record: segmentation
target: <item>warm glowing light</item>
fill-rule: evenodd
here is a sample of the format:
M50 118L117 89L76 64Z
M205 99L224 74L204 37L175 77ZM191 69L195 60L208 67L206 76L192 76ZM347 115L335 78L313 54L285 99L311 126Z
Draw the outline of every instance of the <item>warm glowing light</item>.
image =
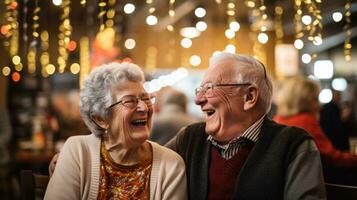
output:
M303 41L301 39L297 39L294 41L294 45L296 49L302 49L304 45Z
M52 0L53 4L57 6L60 6L62 4L62 0Z
M22 71L23 67L23 64L22 63L18 63L20 64L15 65L15 70L18 71Z
M195 15L199 18L201 18L205 16L206 14L206 10L204 8L200 7L199 7L195 9Z
M240 27L240 24L238 22L234 21L232 21L229 25L230 29L236 32L239 31Z
M318 36L315 36L313 42L314 45L318 46L322 44L323 42L322 38Z
M49 64L46 66L46 70L47 74L51 75L54 74L55 70L55 66L53 64Z
M15 1L10 4L10 8L14 10L17 9L18 5L19 4Z
M4 68L3 66L2 72L4 76L8 76L9 75L11 71L10 67L6 66Z
M75 41L71 40L68 44L67 49L70 51L74 51L76 49L77 45L77 43Z
M9 27L11 27L7 25L3 25L2 27L1 25L1 31L0 29L1 33L1 34L5 35L8 34L9 30Z
M235 37L235 32L233 30L229 29L228 28L225 32L225 36L229 39L231 39Z
M126 3L124 7L124 11L126 14L130 14L134 12L135 10L135 5L131 3L127 3L127 5Z
M303 63L307 64L311 62L312 59L310 55L306 53L304 54L303 54L301 58Z
M70 66L70 70L72 74L78 74L80 70L80 65L78 63L74 63Z
M18 72L14 72L12 75L12 79L14 82L18 82L20 80L21 76Z
M159 22L158 21L157 17L153 15L149 15L146 19L146 23L151 26L155 25Z
M251 0L247 0L249 1L246 1L246 5L251 8L255 7L255 2Z
M269 39L267 34L265 33L259 33L258 36L258 41L263 44L267 43Z
M206 30L207 29L207 25L204 21L200 21L196 23L196 28L197 30L202 32Z
M190 48L192 46L192 42L191 39L187 38L183 38L181 41L181 43L182 47L186 48Z
M304 15L304 17L303 15L301 19L304 24L307 25L311 24L312 20L312 18L308 15Z
M181 29L180 32L180 33L183 37L192 39L197 37L202 33L199 31L194 27L185 27Z
M194 55L190 57L190 64L194 66L199 66L201 62L201 58L197 55Z
M15 55L12 59L12 61L14 65L18 65L21 61L21 58L20 57L16 55L16 57Z
M225 51L231 53L235 53L236 51L236 49L234 45L230 44L228 44L225 49Z
M348 86L346 79L344 78L335 78L334 80L333 78L332 84L332 88L335 90L341 91L345 91L347 88L347 84Z
M135 40L131 38L130 38L126 40L124 44L126 48L130 50L134 48L136 44Z
M320 93L318 99L319 97L319 101L322 103L329 103L332 99L332 93L331 89L323 89Z
M319 60L314 63L314 74L317 78L322 79L329 79L333 77L333 64L331 60Z
M334 12L332 15L333 20L336 22L340 22L343 18L343 17L342 13L338 12Z

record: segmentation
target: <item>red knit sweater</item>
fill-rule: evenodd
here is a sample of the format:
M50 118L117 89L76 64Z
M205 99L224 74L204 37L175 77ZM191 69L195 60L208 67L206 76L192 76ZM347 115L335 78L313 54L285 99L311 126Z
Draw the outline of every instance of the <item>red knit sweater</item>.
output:
M322 160L326 165L337 167L343 167L348 168L353 167L357 167L357 156L346 152L342 152L334 148L331 142L323 132L319 124L317 119L314 115L307 113L302 113L297 115L288 117L276 116L273 119L278 123L279 123L291 126L296 126L306 130L313 138L321 154Z
M226 160L220 155L218 150L214 147L211 148L211 159L209 171L209 179L208 200L219 200L232 199L233 194L234 192L234 188L237 177L254 144L253 142L249 142L245 145L239 150L235 156L228 160Z

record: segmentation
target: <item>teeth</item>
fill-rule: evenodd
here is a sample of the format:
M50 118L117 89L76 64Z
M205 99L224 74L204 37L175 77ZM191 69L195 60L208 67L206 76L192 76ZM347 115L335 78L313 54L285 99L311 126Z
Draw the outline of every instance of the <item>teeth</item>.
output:
M147 121L145 120L135 120L132 122L137 123L145 123Z

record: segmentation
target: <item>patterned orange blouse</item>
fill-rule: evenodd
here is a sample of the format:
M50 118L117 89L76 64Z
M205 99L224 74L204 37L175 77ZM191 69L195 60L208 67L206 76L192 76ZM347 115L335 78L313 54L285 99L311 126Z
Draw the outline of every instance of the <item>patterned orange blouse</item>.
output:
M130 166L125 166L118 164L113 161L105 147L104 143L102 141L101 149L100 180L98 196L98 200L111 199L119 199L123 200L136 199L146 200L150 198L149 195L149 188L150 176L152 165L152 159L144 163L141 163Z

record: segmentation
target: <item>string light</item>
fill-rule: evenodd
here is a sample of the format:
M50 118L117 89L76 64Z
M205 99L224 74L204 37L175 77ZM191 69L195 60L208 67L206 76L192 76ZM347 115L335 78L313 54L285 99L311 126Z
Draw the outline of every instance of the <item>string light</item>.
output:
M170 19L170 24L167 25L167 31L168 29L171 33L172 32L174 31L174 27L172 23L174 20L175 15L174 6L175 0L169 0L169 9L168 14L169 14L171 21Z
M44 30L45 31L42 31L40 35L41 43L41 48L42 52L40 57L41 69L41 73L43 77L47 77L50 75L47 73L46 66L49 64L50 60L50 54L48 53L49 45L49 35L48 31Z
M27 61L28 71L31 75L32 74L36 72L36 63L37 47L39 35L38 31L39 25L39 16L40 8L38 2L38 0L35 0L35 6L32 12L32 36L31 34L32 39L29 45L29 50L27 54Z
M107 2L106 4L105 0L100 0L98 3L99 10L98 17L99 21L100 19L100 23L99 32L102 32L105 28L104 17L106 13L106 9L104 8L107 6Z
M344 30L346 34L346 37L344 43L344 56L346 61L351 61L351 51L352 45L350 40L351 38L351 31L350 27L351 21L350 17L351 15L351 5L350 0L346 0L345 8L345 12L344 17L345 15L345 21L346 23L344 27Z
M295 48L300 49L302 49L304 45L303 41L300 39L304 37L302 22L301 17L302 19L302 11L301 7L302 1L300 0L295 0L294 4L295 10L294 23L295 21L295 40L294 44Z
M153 0L146 0L146 4L147 4L149 8L148 11L148 15L146 19L146 23L151 26L156 25L158 21L157 17L154 14L154 13L156 10L154 6L153 5Z
M89 39L86 37L82 37L79 42L80 50L80 66L81 66L79 78L80 86L81 89L83 87L83 83L85 79L88 75L90 71L90 65L89 46Z
M321 45L322 43L322 31L323 27L322 20L321 12L319 8L320 4L321 4L321 0L304 0L308 12L311 17L312 21L313 22L308 25L307 24L308 37L307 37L309 41L313 42L314 45Z
M71 35L72 35L72 29L71 22L69 17L70 11L70 0L63 0L62 4L61 5L63 11L60 18L62 21L59 27L58 42L58 51L59 55L57 59L57 62L59 67L58 69L59 73L64 73L66 67L66 63L68 58L68 50L67 50Z
M115 21L114 18L115 20L115 15L116 13L115 8L116 0L109 0L108 3L107 11L106 12L106 16L105 27L108 28L114 28Z
M275 24L274 22L275 30L276 42L277 44L281 44L284 36L283 28L282 23L283 8L279 6L276 6L274 10L275 12Z

